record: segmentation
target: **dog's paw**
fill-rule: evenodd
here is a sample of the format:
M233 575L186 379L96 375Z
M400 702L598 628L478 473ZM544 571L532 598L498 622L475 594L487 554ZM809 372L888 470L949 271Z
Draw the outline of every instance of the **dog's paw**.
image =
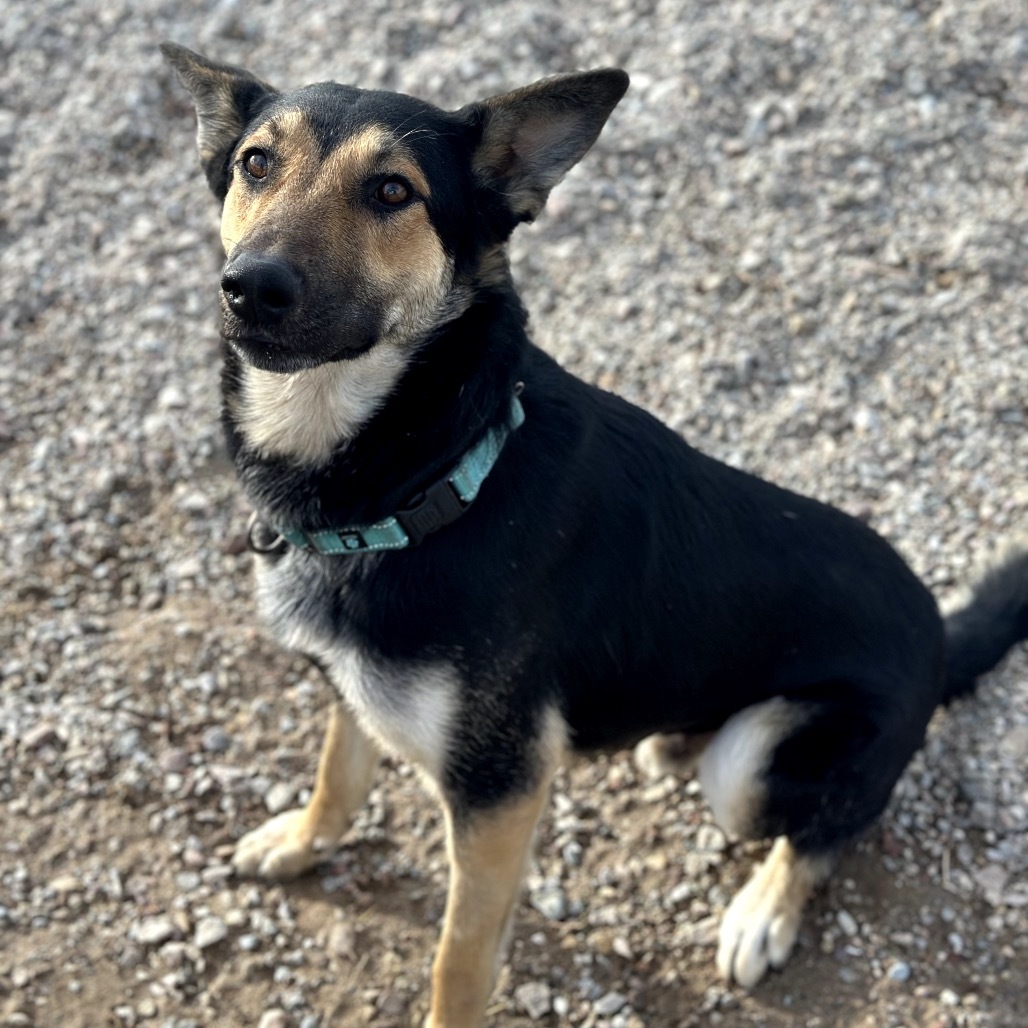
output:
M780 969L790 956L798 935L803 907L814 885L824 872L821 864L796 855L785 838L778 840L767 858L729 905L720 929L717 964L721 976L747 989L757 984L769 968Z
M275 816L253 831L245 835L238 843L232 861L236 874L270 880L286 880L296 877L325 859L337 841L317 837L310 829L308 812L304 809L294 809Z
M691 736L679 733L653 734L635 745L632 757L637 768L648 780L655 781L669 774L687 778L693 773L698 759L709 739L710 735L698 736Z

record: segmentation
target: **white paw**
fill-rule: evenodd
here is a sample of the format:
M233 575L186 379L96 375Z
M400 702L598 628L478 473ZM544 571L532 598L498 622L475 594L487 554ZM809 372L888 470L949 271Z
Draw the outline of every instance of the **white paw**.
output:
M791 953L797 938L804 904L813 886L822 873L821 866L797 857L784 839L779 839L768 857L730 904L721 925L717 958L718 970L724 978L748 989L756 985L770 968L782 968Z
M318 838L310 830L307 811L303 809L293 809L277 815L243 837L237 845L232 861L237 874L271 880L284 880L294 878L324 860L336 841Z
M756 883L752 880L730 904L720 930L717 964L720 973L727 980L733 980L747 990L756 985L770 967L778 969L783 966L791 952L797 937L800 918L800 909L778 909L771 897L764 895L757 897L746 893Z

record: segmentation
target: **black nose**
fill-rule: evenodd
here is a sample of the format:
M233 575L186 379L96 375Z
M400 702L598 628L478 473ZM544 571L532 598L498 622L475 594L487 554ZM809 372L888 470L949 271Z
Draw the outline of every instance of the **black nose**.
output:
M302 275L295 267L282 258L243 252L233 257L225 266L221 286L227 304L234 314L253 325L267 326L279 323L299 301L303 285Z

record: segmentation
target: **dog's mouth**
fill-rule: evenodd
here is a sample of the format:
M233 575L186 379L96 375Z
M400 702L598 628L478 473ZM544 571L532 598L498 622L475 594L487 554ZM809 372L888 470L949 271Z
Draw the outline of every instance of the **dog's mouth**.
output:
M248 332L226 323L221 330L222 338L244 362L261 370L282 373L289 373L314 368L326 363L351 360L358 358L372 349L377 341L376 336L340 345L326 345L322 341L315 347L294 344L265 333Z

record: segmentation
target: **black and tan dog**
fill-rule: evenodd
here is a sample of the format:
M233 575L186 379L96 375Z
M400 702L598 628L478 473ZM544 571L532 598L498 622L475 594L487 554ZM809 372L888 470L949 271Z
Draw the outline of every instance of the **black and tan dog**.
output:
M168 44L162 49L197 103L202 168L223 209L224 423L239 477L258 515L252 531L263 611L281 641L315 660L338 692L310 805L271 820L239 842L237 869L272 879L299 874L341 836L368 789L382 749L410 758L433 785L445 809L452 876L428 1019L432 1028L481 1024L549 782L565 751L642 744L647 764L701 748L700 779L718 822L740 836L777 838L767 860L727 909L717 959L722 973L748 987L789 956L805 899L839 848L877 818L938 705L961 693L1028 632L1028 551L1017 554L983 582L968 605L944 621L930 595L888 545L855 519L706 458L636 407L571 377L531 343L503 249L515 225L538 215L552 186L586 153L628 85L625 73L611 69L558 77L448 113L408 96L328 83L282 93L244 72Z

